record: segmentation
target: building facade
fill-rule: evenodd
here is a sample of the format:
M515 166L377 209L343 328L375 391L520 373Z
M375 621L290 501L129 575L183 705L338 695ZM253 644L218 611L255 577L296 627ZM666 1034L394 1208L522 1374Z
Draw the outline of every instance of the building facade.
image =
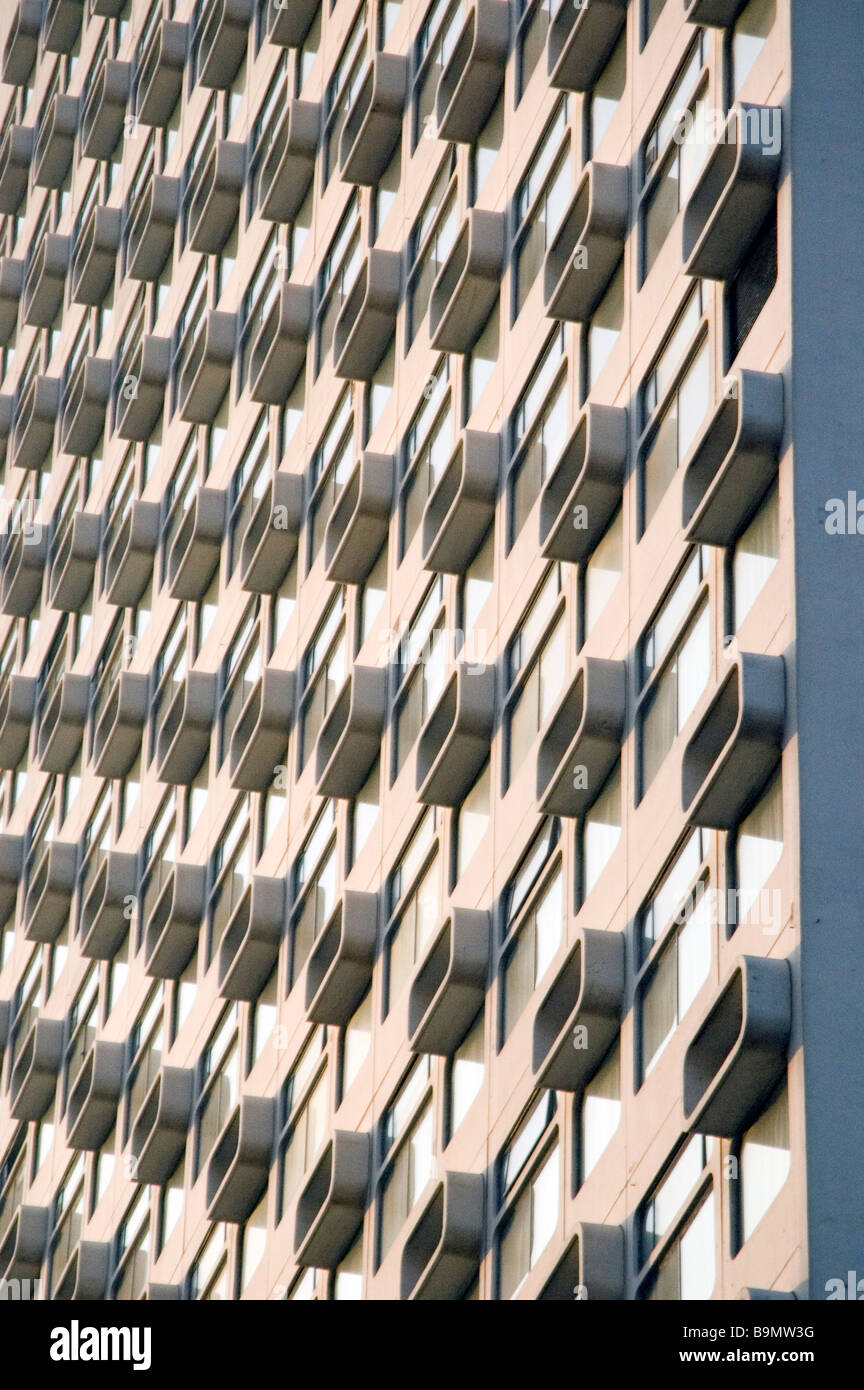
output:
M4 519L0 592L0 1279L37 1279L43 1299L820 1299L863 1260L864 1219L850 1209L862 1175L859 870L864 811L853 768L864 764L851 627L864 577L856 542L862 370L854 229L862 191L861 8L809 0L9 0L0 23L0 317Z

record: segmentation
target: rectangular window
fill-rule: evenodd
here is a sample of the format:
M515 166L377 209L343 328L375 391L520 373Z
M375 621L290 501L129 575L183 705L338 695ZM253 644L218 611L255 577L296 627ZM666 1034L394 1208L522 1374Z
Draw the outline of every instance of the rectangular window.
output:
M716 1277L715 1217L713 1191L704 1189L705 1168L711 1156L713 1141L697 1135L686 1144L638 1212L639 1261L647 1261L655 1251L660 1251L639 1290L639 1299L670 1301L709 1299L714 1289Z
M292 918L292 952L291 983L295 983L315 941L328 920L336 905L339 876L335 819L332 800L327 800L306 838L294 869L294 891L295 907Z
M520 767L563 687L567 668L566 645L566 614L561 599L561 568L553 564L510 642L507 651L507 686L504 720L506 743L505 790Z
M778 269L777 216L776 205L753 244L740 268L728 286L726 293L726 311L727 369L734 362L767 302L777 282Z
M520 532L568 438L570 413L569 382L566 363L564 327L560 325L554 332L517 403L510 424L510 444L513 461L508 482L510 496L509 541L510 547Z
M569 130L569 104L566 96L561 102L517 189L515 204L517 226L515 238L514 269L514 302L513 319L517 318L541 269L546 251L566 209L572 190L572 167Z
M776 484L771 490L750 523L735 544L731 566L733 609L733 631L737 633L775 569L779 558L779 496Z
M622 1109L620 1063L620 1043L616 1041L611 1051L583 1092L580 1109L580 1182L586 1181L618 1129Z
M585 814L582 823L582 888L585 899L589 895L612 856L620 840L622 828L621 768L619 760L596 799Z
M407 346L411 345L428 308L433 282L453 247L459 230L455 149L451 146L424 205L411 230L408 243Z
M304 654L302 665L302 691L300 725L299 770L306 766L322 726L345 680L347 665L347 639L343 595L341 589L332 602Z
M325 186L338 163L340 137L349 109L363 81L367 66L367 36L365 24L365 4L359 8L354 22L327 84L324 106L324 131L323 146L324 154L323 175Z
M704 38L701 30L689 52L670 92L647 135L643 149L643 190L640 209L643 281L651 270L710 152L710 147L704 136L708 91L704 65Z
M710 677L712 654L711 612L703 581L703 551L698 549L668 595L654 621L644 633L641 644L642 680L646 683L638 714L639 743L641 756L641 795L645 794L677 736L693 711Z
M400 521L400 559L404 556L419 527L426 502L452 453L453 435L451 394L449 388L449 358L444 356L427 379L422 399L407 430L401 453L401 475L399 509Z
M280 1214L284 1213L298 1192L316 1157L328 1132L329 1110L329 1076L326 1060L326 1028L316 1028L304 1046L284 1085L281 1098L283 1135L280 1143L281 1165L280 1192Z
M351 392L347 389L342 394L313 457L311 471L311 494L308 509L308 564L310 569L323 545L328 520L342 487L352 472L356 459L354 440L354 421Z
M497 1297L505 1301L514 1298L558 1229L561 1201L560 1147L557 1140L550 1145L547 1139L555 1118L556 1096L554 1092L543 1096L533 1107L505 1148L497 1163L498 1200L502 1211L498 1219L497 1252ZM530 1169L526 1179L519 1181L526 1169Z
M707 333L702 337L701 283L690 296L658 359L643 383L640 396L643 427L639 450L641 465L641 517L640 534L644 533L654 516L678 468L686 457L706 417L711 399L710 347ZM692 349L687 346L695 333L699 335L698 345Z
M398 775L445 683L448 662L446 616L443 578L439 575L432 581L420 606L400 641L396 659L396 696L394 726L394 776Z
M523 96L532 75L541 59L545 59L548 32L556 0L519 0L518 11L519 16L516 41L517 63L517 105Z
M434 117L438 82L442 71L453 49L461 27L462 17L459 3L448 4L446 0L433 0L421 27L415 44L414 59L415 73L413 99L414 118L412 148L429 132L433 136L436 132Z
M377 1264L382 1262L432 1176L434 1159L434 1118L431 1089L430 1059L425 1055L417 1059L382 1117L380 1130L381 1152L387 1166L379 1182L378 1235Z
M426 811L391 873L387 890L388 922L386 933L385 1015L402 993L423 950L440 924L441 898L439 847L436 831L436 814L433 807Z
M336 321L357 274L362 260L360 201L356 192L351 197L318 274L317 344L316 371L320 371L331 345Z

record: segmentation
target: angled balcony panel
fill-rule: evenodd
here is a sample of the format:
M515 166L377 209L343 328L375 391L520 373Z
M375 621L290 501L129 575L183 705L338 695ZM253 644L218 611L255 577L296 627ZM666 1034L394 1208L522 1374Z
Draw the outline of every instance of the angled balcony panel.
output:
M334 1130L299 1197L296 1210L294 1244L295 1262L302 1267L335 1268L351 1244L363 1220L368 1195L370 1160L370 1134Z
M188 243L192 250L208 254L217 254L221 252L237 219L245 181L246 161L246 146L242 143L222 140L217 142L200 177L189 211Z
M105 852L103 861L83 902L81 912L81 953L89 958L99 960L111 960L126 937L137 898L138 884L137 855L111 850Z
M36 136L33 152L33 182L35 186L50 189L60 188L64 182L71 166L79 117L79 99L59 92L51 100Z
M244 891L226 927L218 947L218 990L223 997L234 1000L255 1001L276 964L285 920L286 882L285 877L275 878L255 874Z
M121 439L138 442L147 442L164 408L165 391L170 371L171 339L148 335L144 335L129 364L129 370L120 384L116 401L115 432Z
M74 377L68 382L65 390L60 425L60 452L82 457L91 457L105 429L106 410L111 390L111 360L92 356L84 358Z
M504 267L505 214L470 208L450 253L438 273L431 289L429 312L430 342L434 349L463 354L471 350L480 334L499 296L501 279Z
M52 943L68 921L78 865L78 844L55 841L48 844L31 873L24 898L23 913L25 936L28 940Z
M369 251L343 304L334 327L334 373L339 377L357 380L371 380L394 335L400 295L401 258L399 253L373 249Z
M29 262L24 285L21 308L23 322L37 327L51 327L63 302L65 283L70 263L71 241L69 237L48 233L35 248Z
M145 923L144 931L145 949L145 970L148 975L164 979L177 979L183 972L197 946L199 933L205 917L206 870L204 866L179 863L173 866L157 899Z
M192 1069L163 1066L153 1082L132 1123L131 1147L135 1165L134 1176L138 1182L155 1185L163 1185L174 1171L185 1150L191 1120L196 1075Z
M0 610L9 615L25 617L31 612L41 593L45 567L48 553L48 528L36 524L28 530L19 529L13 533L5 548L0 569Z
M87 158L106 160L110 158L123 132L125 116L131 89L132 63L106 58L85 99L81 122L81 152Z
M311 333L312 311L312 289L308 286L286 283L281 286L277 297L250 350L249 385L251 398L258 403L276 405L286 403L305 363Z
M490 922L488 912L454 907L430 944L415 970L410 986L408 1012L408 1038L410 1051L449 1056L457 1049L482 1005L486 992L489 957Z
M94 731L93 752L94 767L99 776L111 778L120 778L126 775L140 753L143 731L149 715L149 676L121 669L101 712Z
M32 379L25 393L16 402L11 439L9 463L14 467L32 471L39 470L44 466L52 450L56 422L59 413L61 384L58 377L39 375Z
M259 179L259 215L266 220L288 224L295 220L312 183L320 133L320 107L318 103L295 99L289 101L270 146L262 162Z
M320 0L291 0L291 4L286 4L281 0L267 0L266 20L267 26L267 39L275 45L292 48L302 45L320 7Z
M77 1245L58 1281L51 1301L73 1301L92 1302L105 1300L111 1263L111 1244L107 1242L81 1241Z
M493 519L498 489L500 445L500 435L465 429L461 434L455 450L427 500L422 517L423 567L434 572L462 574L473 559Z
M197 77L201 85L208 88L226 89L231 86L245 57L250 29L253 19L252 0L215 0L211 7L198 44Z
M135 499L122 523L108 551L105 568L105 593L109 602L118 606L135 607L151 579L154 559L159 540L160 514L159 504Z
M26 268L26 260L3 256L0 260L0 344L8 347L14 338L17 330L20 305L25 280Z
M685 749L682 761L682 809L689 824L730 831L750 809L780 760L786 713L785 668L783 657L740 652L731 663Z
M85 0L46 0L43 23L43 45L49 52L67 54L73 48L81 29L85 10Z
M266 1185L273 1149L275 1119L275 1099L243 1095L217 1141L207 1167L206 1180L208 1220L241 1223L252 1213Z
M198 489L193 501L178 528L168 556L168 585L172 597L188 600L199 600L207 590L218 565L227 522L227 493L223 490L203 487Z
M784 383L781 375L739 370L728 380L721 402L694 445L685 466L682 490L682 522L687 540L720 546L731 545L747 524L776 475L784 425Z
M38 766L45 771L66 774L77 757L81 747L89 709L90 677L85 675L67 673L61 677L51 698L43 710L37 724L36 752Z
M3 83L12 86L25 86L30 75L37 56L43 9L43 0L19 0L7 36L3 52L2 67L0 74Z
M626 662L590 657L583 659L572 681L558 701L540 741L537 757L537 796L543 813L574 817L584 815L600 792L619 756L625 727L626 705Z
M415 1222L403 1246L400 1272L401 1298L422 1301L459 1301L477 1274L483 1254L484 1175L446 1171Z
M31 723L35 715L39 679L11 672L6 678L0 691L0 768L11 770L17 768L29 745Z
M315 943L308 960L306 978L306 1003L307 1019L311 1022L344 1026L352 1016L371 981L375 959L377 935L377 894L346 889Z
M492 667L475 667L461 662L452 673L419 735L416 782L418 800L424 803L451 807L458 806L474 782L489 754L494 726L495 708L495 673Z
M96 565L100 551L101 529L101 514L78 512L72 515L64 535L55 551L48 578L48 606L71 613L80 609L92 587Z
M573 1304L574 1298L607 1301L623 1301L626 1297L625 1237L623 1226L577 1222L575 1233L539 1296L537 1301L561 1301Z
M535 1086L580 1093L597 1072L617 1035L625 1005L624 933L583 928L539 1006L534 1020L532 1062Z
M93 306L100 305L113 285L117 255L121 238L122 214L119 208L96 206L76 234L70 274L70 297L73 302Z
M0 213L11 215L17 214L27 192L35 141L35 130L31 127L13 123L8 130L0 146Z
M294 673L267 666L256 682L241 710L231 737L229 752L229 769L231 786L245 790L264 791L273 783L276 767L284 762L292 723L294 684Z
M702 171L685 207L682 226L684 274L718 280L729 280L739 268L775 201L782 160L780 132L782 116L780 108L738 104L730 112L722 141L716 145Z
M50 1207L27 1204L20 1206L11 1218L0 1248L0 1277L7 1282L13 1280L38 1279L45 1256L49 1227Z
M301 475L279 471L261 496L241 541L240 582L245 591L259 593L275 593L282 583L296 554L302 520L303 480Z
M788 961L766 957L740 956L694 1035L684 1057L683 1094L685 1119L692 1132L730 1138L740 1134L760 1111L785 1072L792 1017L791 973Z
M576 6L571 0L560 0L550 25L547 42L547 68L550 85L560 89L578 92L589 92L608 61L626 19L627 0L593 0Z
M578 563L586 561L601 538L621 501L626 473L628 449L628 414L624 408L587 403L559 458L552 468L541 493L539 524L541 550L544 557Z
M34 1022L11 1071L9 1086L11 1099L10 1112L14 1119L36 1121L41 1119L53 1097L58 1077L62 1066L64 1027L63 1021L41 1017Z
M501 0L473 0L462 29L441 72L436 93L436 121L438 139L473 144L488 119L503 84L509 45L509 5Z
M25 845L23 836L0 832L0 924L5 925L15 908L17 901L19 885L23 875ZM0 1020L0 1044L5 1041L6 1031ZM0 1046L0 1058L2 1058L2 1046Z
M166 711L157 733L157 775L159 780L176 785L192 783L209 749L211 734L216 716L218 677L213 673L189 671L180 685Z
M590 162L586 166L575 193L547 250L543 267L544 302L547 316L573 322L586 322L601 300L621 259L628 228L629 204L629 172L626 167Z
M383 669L354 665L346 679L322 725L315 748L316 780L316 793L321 796L351 798L360 790L379 752L386 718L387 694L387 673Z
M125 1074L125 1047L122 1043L96 1039L92 1045L69 1095L66 1107L67 1129L67 1143L71 1148L92 1151L99 1150L116 1123L119 1102L122 1094Z
M236 346L236 320L234 314L209 309L206 314L203 327L194 343L190 345L181 369L178 387L180 417L186 422L201 424L212 423L229 387Z
M387 536L394 497L395 462L394 456L363 451L342 487L331 512L325 532L325 556L326 576L331 582L359 584L366 578Z
M684 0L685 18L689 22L713 27L724 28L732 24L748 0Z
M142 56L136 79L136 100L135 113L139 122L148 126L162 127L167 124L181 95L187 48L187 24L165 19L157 28L147 50Z
M158 280L173 249L175 233L180 207L180 179L153 174L143 200L137 210L129 227L126 246L126 274L132 279L151 282Z
M407 59L401 55L379 52L374 55L366 76L346 114L339 145L340 175L343 181L363 186L375 186L386 169L400 136L407 89Z

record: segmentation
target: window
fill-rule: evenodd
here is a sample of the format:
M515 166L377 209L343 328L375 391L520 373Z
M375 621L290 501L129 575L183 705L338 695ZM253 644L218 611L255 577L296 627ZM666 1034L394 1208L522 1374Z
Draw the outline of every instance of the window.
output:
M517 318L540 271L546 251L567 206L572 189L572 177L569 128L569 104L566 96L560 103L517 189L515 204L516 231L514 261L514 300L513 319Z
M519 0L518 11L519 16L516 42L517 62L517 104L521 99L533 73L541 59L545 58L547 37L552 14L555 7L555 0Z
M222 1301L230 1299L231 1293L228 1277L228 1253L226 1224L222 1223L213 1226L189 1271L188 1280L188 1296L190 1300L203 1301Z
M331 1296L334 1301L358 1301L363 1299L363 1250L361 1233L336 1267L331 1286Z
M456 179L456 163L455 150L451 146L422 209L411 230L408 243L407 346L411 345L428 308L433 282L455 243L459 227Z
M776 0L749 0L735 22L729 41L728 50L730 77L730 105L736 100L763 48L776 20Z
M763 891L783 853L782 779L778 771L759 801L742 822L735 837L734 861L735 885L737 892L734 925L740 924L756 909L764 929L778 931L781 925L776 912L770 910Z
M278 243L277 233L275 227L270 234L243 297L239 318L240 329L239 364L237 390L239 396L248 377L253 346L279 294L280 286L280 259L284 257L284 252Z
M114 1298L118 1301L141 1300L146 1295L150 1245L150 1188L143 1187L129 1208L119 1228L116 1243L116 1271L114 1279Z
M699 1135L692 1138L679 1153L638 1213L637 1230L640 1263L651 1259L650 1272L643 1280L637 1296L641 1299L668 1301L709 1299L714 1289L716 1277L715 1211L713 1189L706 1190L705 1169L712 1153L712 1140Z
M727 365L731 366L737 357L776 285L778 272L777 227L777 215L776 208L768 217L739 270L728 286L726 293Z
M367 992L343 1030L340 1041L340 1104L349 1091L370 1052L372 1028L372 997L370 988Z
M144 928L170 875L173 871L176 855L177 828L173 795L169 793L164 799L160 808L153 820L144 841L142 856L141 892L141 906L138 921L138 936L140 941Z
M440 574L432 581L420 606L400 641L396 658L396 698L394 726L394 775L400 771L445 683L448 659L446 617L443 580Z
M509 546L513 544L533 508L554 463L558 460L568 437L570 408L569 383L566 364L564 326L556 328L515 409L510 426L510 442L513 459L508 480L510 497L509 526Z
M341 589L334 598L304 654L302 665L303 691L301 702L299 762L300 771L306 766L322 726L345 679L347 656L347 641L343 597Z
M564 686L567 668L566 613L561 597L561 571L559 565L553 565L508 646L506 667L508 692L505 702L506 755L505 788L510 785Z
M27 1184L27 1124L22 1124L18 1128L8 1149L0 1162L0 1243L4 1239L8 1228L22 1203Z
M471 149L470 160L470 198L472 204L476 203L494 166L503 144L504 132L505 110L504 95L502 91L475 142Z
M248 1016L248 1056L247 1071L251 1071L263 1052L275 1029L279 1011L277 987L278 981L278 967L274 967L255 1000L251 1003Z
M389 1011L406 986L416 963L440 922L441 896L440 871L435 808L428 808L390 875L387 891L388 915L385 950L385 1014Z
M676 738L689 718L709 680L712 657L712 645L710 607L703 580L703 552L699 548L686 566L642 640L642 677L645 687L638 713L641 782L640 796L645 794Z
M694 829L640 914L639 938L640 959L644 964L637 985L640 1060L641 1080L650 1074L708 977L714 950L715 896L711 893L705 859L708 848L706 832Z
M221 1132L236 1105L239 1087L239 1033L237 1004L233 1004L225 1008L201 1055L200 1094L196 1109L196 1127L197 1139L195 1175L200 1174L207 1162Z
M326 1062L326 1028L318 1027L310 1035L283 1087L280 1102L281 1109L280 1168L280 1220L298 1192L315 1159L328 1132L329 1104L328 1073Z
M463 379L464 393L464 407L463 418L467 422L481 399L498 363L500 346L500 297L491 312L479 336L467 357L465 373Z
M349 109L363 81L367 65L365 15L366 6L362 5L359 9L326 88L324 108L324 136L323 143L324 155L323 172L324 184L328 182L338 162L340 137Z
M454 885L466 871L480 845L488 832L491 816L491 768L488 760L464 798L455 814L455 866Z
M733 632L737 632L754 605L776 566L779 558L779 501L778 490L775 484L751 521L734 546L731 565L732 611Z
M283 121L286 117L286 102L288 95L288 54L283 51L264 99L253 121L249 143L251 155L250 161L248 213L250 219L259 204L261 176L264 163L280 133Z
M558 867L542 888L510 936L503 962L502 983L502 1042L507 1040L555 955L563 939L565 906L563 874L559 860Z
M483 1086L485 1077L485 1013L482 1007L464 1039L448 1061L446 1076L446 1121L448 1141L459 1128Z
M317 344L316 373L320 370L332 342L335 324L344 302L353 284L362 259L360 204L356 191L350 198L345 212L320 268L318 279Z
M213 851L210 869L210 894L208 908L208 964L224 936L233 914L250 882L251 870L251 832L248 799L240 802L221 834Z
M621 793L621 768L619 760L596 799L584 816L581 829L582 891L585 899L589 895L612 856L621 838L622 820Z
M415 71L413 103L414 112L413 145L429 133L435 135L434 116L438 82L442 71L453 49L461 27L462 19L459 3L447 4L447 0L433 0L422 25L415 45L414 63Z
M477 628L479 618L493 589L494 575L495 531L493 523L472 560L466 569L460 585L459 598L460 624L464 639L466 659L478 663L484 654L486 645L486 632Z
M332 801L328 800L319 814L304 842L294 869L294 897L296 906L292 915L292 952L290 977L292 985L296 982L314 944L335 908L339 878L335 818Z
M387 600L387 580L389 553L389 544L385 541L362 585L359 598L359 627L357 647L361 648L370 635L379 616Z
M787 1087L785 1081L779 1092L741 1138L739 1152L739 1197L737 1217L736 1243L739 1247L748 1240L786 1183L791 1165Z
M218 118L217 98L215 92L208 103L186 160L183 173L183 188L180 213L181 246L185 247L188 239L190 213L202 180L208 176L208 168L217 140L221 135Z
M241 1290L245 1290L262 1262L267 1246L267 1199L266 1194L244 1224L241 1239L239 1257Z
M348 388L343 393L312 459L310 482L311 494L308 509L308 564L310 569L323 544L327 523L338 495L350 475L355 463L352 397Z
M232 638L222 665L220 687L218 759L221 766L228 754L231 739L243 707L253 690L261 672L260 629L257 603L253 602Z
M710 151L704 128L707 111L707 78L704 72L704 40L701 30L689 52L671 90L647 136L643 150L643 191L640 210L643 282L651 270L689 194Z
M379 1181L377 1265L382 1262L433 1173L434 1153L434 1119L429 1056L425 1054L416 1060L383 1115L380 1130L381 1156L387 1167Z
M624 278L623 259L584 330L583 398L592 391L616 345L623 327L624 317Z
M90 1052L100 1024L99 989L99 978L98 967L91 965L70 1010L68 1039L65 1050L65 1073L64 1104L68 1104L69 1098Z
M52 1233L49 1244L50 1254L50 1268L49 1287L51 1300L55 1297L63 1274L79 1242L85 1218L85 1156L82 1152L74 1161L68 1170L55 1196L52 1220Z
M588 109L586 139L587 148L586 157L593 158L617 111L625 90L627 70L626 57L626 45L627 35L625 26L603 70L597 79L588 99Z
M497 1194L499 1209L497 1245L497 1297L503 1300L513 1299L557 1230L561 1204L560 1181L560 1152L556 1133L552 1128L556 1113L556 1094L551 1092L544 1095L535 1103L501 1154L497 1166Z
M257 505L270 483L269 454L269 424L266 409L260 413L245 451L233 474L231 484L231 508L228 527L230 541L228 573L233 573L240 557L242 541Z
M380 810L380 792L381 768L379 756L375 761L363 785L357 793L351 805L350 815L351 835L351 860L352 864L364 848L378 821Z
M127 1087L127 1100L125 1122L125 1137L127 1142L142 1105L160 1070L166 1040L164 1030L163 988L161 984L152 991L136 1020L130 1036L130 1063Z
M620 1044L616 1041L600 1068L582 1092L580 1109L580 1160L579 1167L581 1182L587 1180L618 1128L620 1122L621 1108Z
M616 588L623 572L623 514L620 506L607 530L593 552L584 568L583 587L583 641L587 639Z
M449 358L444 356L427 379L422 398L406 433L401 452L401 475L399 509L400 519L400 559L404 556L419 527L426 502L451 455L453 439L451 401L449 388Z
M666 0L641 0L642 10L642 30L641 45L644 46L651 34L666 4Z
M694 441L707 413L711 395L710 352L707 330L704 334L702 283L698 282L687 299L657 359L642 384L640 395L640 415L642 431L639 448L641 480L641 534L647 529L677 469Z

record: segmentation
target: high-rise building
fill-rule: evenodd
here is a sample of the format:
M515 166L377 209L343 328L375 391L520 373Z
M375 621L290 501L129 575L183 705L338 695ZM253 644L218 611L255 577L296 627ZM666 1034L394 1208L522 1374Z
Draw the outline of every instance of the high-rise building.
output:
M856 0L4 0L0 29L0 427L3 462L0 642L0 1280L37 1280L42 1299L822 1299L864 1261L864 909L860 607L864 592L861 253L864 9Z

